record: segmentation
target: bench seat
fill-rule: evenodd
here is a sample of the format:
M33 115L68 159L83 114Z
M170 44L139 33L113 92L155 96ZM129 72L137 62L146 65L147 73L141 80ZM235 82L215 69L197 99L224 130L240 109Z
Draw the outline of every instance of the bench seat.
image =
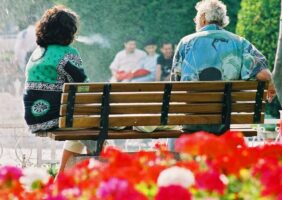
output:
M148 139L171 138L177 138L182 134L189 134L189 133L178 130L156 131L155 131L151 133L144 133L132 130L127 129L125 130L121 130L117 131L111 130L108 131L108 139ZM81 130L58 130L50 132L43 132L37 133L37 136L45 137L47 136L52 139L55 140L59 141L72 140L97 140L99 135L100 131L99 129L85 129ZM242 132L245 137L252 137L257 135L257 131L250 128L243 128L239 129L232 129L232 131L237 131Z

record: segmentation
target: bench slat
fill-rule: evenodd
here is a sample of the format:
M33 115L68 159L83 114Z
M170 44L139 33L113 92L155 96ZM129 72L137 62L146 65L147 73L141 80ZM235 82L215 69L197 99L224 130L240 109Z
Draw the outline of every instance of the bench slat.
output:
M122 92L126 91L130 92L147 91L163 91L165 83L173 83L173 87L172 90L175 91L223 91L225 82L223 81L203 81L199 82L190 82L187 84L189 82L162 82L140 83L113 83L111 91L114 92ZM63 92L67 92L69 89L69 85L78 85L78 92L102 92L104 84L109 84L107 83L69 83L64 85ZM232 81L232 90L256 90L258 85L257 81Z
M212 103L208 104L204 103L202 104L186 104L182 105L178 104L174 104L170 105L169 109L169 113L191 113L208 114L221 113L223 104L219 103ZM156 114L161 113L162 104L160 103L156 105L148 104L137 104L139 105L134 104L120 105L122 104L111 105L110 110L110 114ZM98 104L94 105L88 104L76 104L74 110L74 115L96 115L100 114L101 110L101 105ZM232 103L232 112L254 112L254 108L255 104L253 103ZM66 116L66 111L67 105L65 104L61 106L60 116Z
M117 115L111 116L110 114L109 119L109 127L114 126L147 126L160 125L160 115L155 115L128 116L120 115L122 116ZM169 114L168 119L168 125L196 124L221 124L221 115L181 115ZM73 128L88 128L99 127L100 123L100 116L90 116L86 117L73 117ZM253 114L232 114L231 119L231 124L253 124ZM66 128L65 122L67 117L60 117L59 124L59 128ZM262 117L262 123L264 118Z
M181 134L185 134L181 131L156 131L152 133L142 133L137 131L129 130L116 131L110 130L108 134L108 139L147 139L154 138L152 139L165 138L175 138L179 137ZM48 132L49 137L55 140L63 141L66 140L95 140L97 139L99 134L99 130L87 129L83 129L85 130L72 130L56 131ZM257 134L256 130L250 129L237 129L235 130L241 132L247 137L256 136Z
M147 103L151 102L153 103L162 102L163 98L163 93L144 93L140 94L138 93L134 93L118 94L114 93L110 95L110 103ZM223 98L223 92L217 92L219 93L212 92L207 93L172 93L170 99L171 102L222 102ZM102 94L90 93L84 93L82 94L76 94L75 103L78 104L101 103ZM256 92L232 92L232 101L255 101ZM66 105L68 97L68 94L63 93L61 103ZM266 91L264 97L264 99L266 95Z

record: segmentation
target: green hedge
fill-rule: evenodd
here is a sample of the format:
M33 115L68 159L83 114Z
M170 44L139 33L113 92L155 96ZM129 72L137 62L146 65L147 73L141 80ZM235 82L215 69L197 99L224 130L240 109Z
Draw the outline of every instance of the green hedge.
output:
M237 34L241 35L249 40L266 56L269 62L269 68L273 69L277 44L279 28L280 4L280 0L242 0L241 5L241 9L238 15L238 22L236 30Z
M194 7L198 0L179 0L175 1L167 0L105 0L85 0L81 1L77 0L56 0L55 3L61 3L70 7L80 15L81 21L81 28L80 33L83 35L90 35L96 33L102 34L110 43L110 48L102 48L96 45L89 46L81 44L75 44L81 53L89 76L92 81L105 81L111 76L108 68L116 53L123 48L123 41L126 36L133 36L137 39L139 48L143 48L143 42L151 38L155 38L159 44L163 41L169 41L176 43L184 36L191 33L195 30L193 19L196 13ZM236 26L237 12L241 2L237 0L228 0L224 1L228 6L231 23L228 29L234 31Z

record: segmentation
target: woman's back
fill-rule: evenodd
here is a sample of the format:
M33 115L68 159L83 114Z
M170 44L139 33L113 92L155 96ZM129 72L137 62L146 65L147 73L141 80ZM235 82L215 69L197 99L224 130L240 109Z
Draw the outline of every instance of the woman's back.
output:
M37 89L42 90L40 89L56 91L61 91L64 82L72 82L72 80L68 80L68 78L71 79L68 75L64 68L69 61L72 64L77 67L81 67L82 63L81 59L76 49L69 46L54 45L50 45L46 48L38 47L33 53L27 65L26 72L26 81L27 85L26 86L30 89ZM32 85L40 86L40 88L33 88Z
M86 77L82 68L81 69L82 61L76 49L69 46L57 45L49 45L47 48L39 47L34 51L27 65L26 72L26 81L24 98L25 110L25 119L32 132L43 130L47 130L53 128L57 128L58 124L61 94L63 85L66 82L81 82L85 81Z

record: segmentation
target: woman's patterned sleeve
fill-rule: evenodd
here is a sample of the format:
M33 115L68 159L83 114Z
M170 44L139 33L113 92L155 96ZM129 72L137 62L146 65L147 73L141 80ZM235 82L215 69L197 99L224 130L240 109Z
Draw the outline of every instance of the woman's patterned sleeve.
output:
M64 59L61 61L60 66L59 73L63 74L63 76L65 80L65 82L83 82L87 81L87 77L84 70L82 66L82 60L78 52L76 51L70 53L65 55Z

